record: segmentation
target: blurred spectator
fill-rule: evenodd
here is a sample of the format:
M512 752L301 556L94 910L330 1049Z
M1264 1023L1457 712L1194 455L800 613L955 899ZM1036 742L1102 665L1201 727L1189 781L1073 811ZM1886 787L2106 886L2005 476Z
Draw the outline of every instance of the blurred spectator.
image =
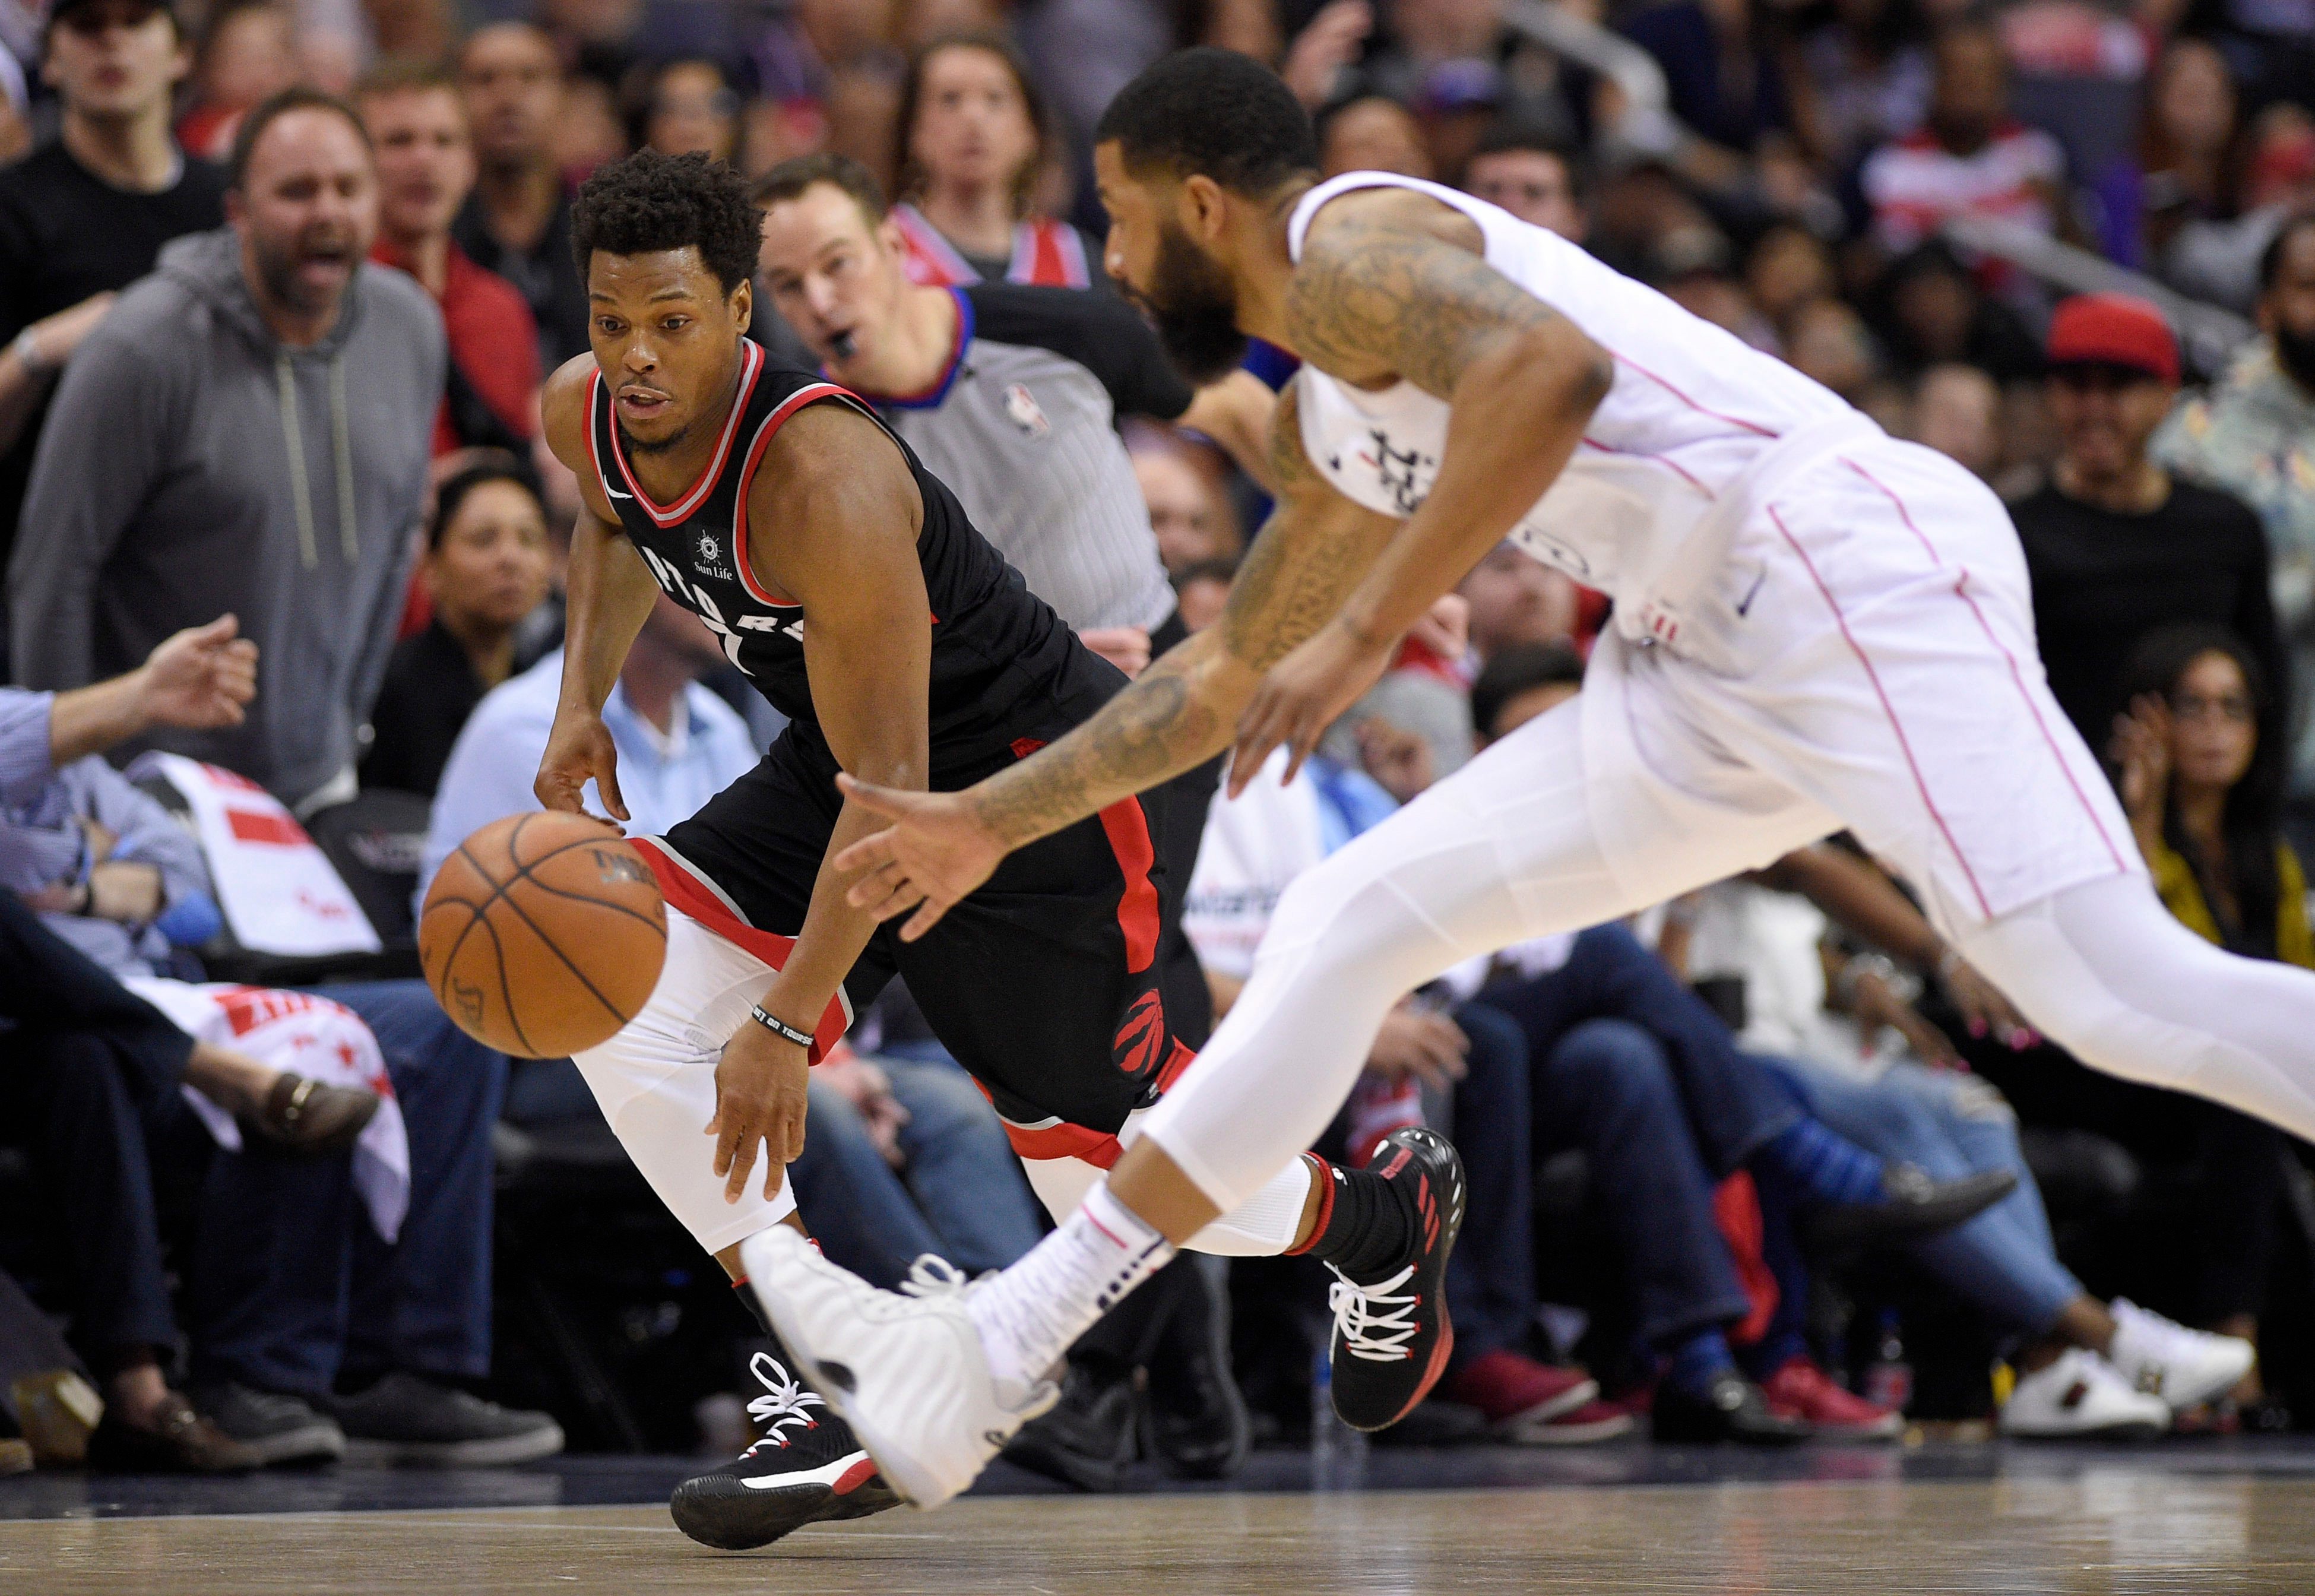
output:
M2259 341L2245 350L2213 391L2185 399L2157 433L2151 449L2157 463L2180 474L2235 495L2259 511L2272 555L2275 606L2293 659L2292 740L2286 760L2294 810L2315 799L2315 211L2300 215L2276 234L2260 260Z
M1766 141L1791 133L1794 121L1778 56L1757 33L1753 10L1745 0L1663 0L1633 14L1622 30L1654 57L1664 71L1672 113L1698 137L1740 157L1757 153Z
M1753 347L1775 352L1779 347L1780 332L1754 306L1743 285L1733 274L1734 252L1725 235L1710 226L1681 226L1663 235L1649 253L1645 274L1652 286L1690 313L1734 334Z
M1500 122L1483 135L1465 171L1462 185L1464 191L1500 207L1521 219L1581 244L1587 227L1575 155L1569 144L1517 123Z
M62 0L48 13L42 74L61 102L59 137L24 160L0 171L0 570L11 550L54 379L106 313L115 293L151 270L162 244L183 234L213 228L224 221L223 172L180 153L169 130L170 93L188 70L188 52L174 13L151 0Z
M1892 265L1875 288L1873 297L1880 305L1874 321L1898 370L1914 374L1934 364L1958 362L1977 366L2005 386L2041 375L2041 350L2015 310L1986 295L1970 271L1943 240L1932 240L1906 253Z
M572 255L568 195L554 142L567 104L560 60L547 34L528 22L501 22L481 28L467 39L457 65L477 162L477 184L452 227L453 240L475 263L511 282L528 306L539 335L539 369L547 373L589 349L586 296Z
M1813 300L1795 310L1788 324L1785 356L1797 369L1852 403L1863 404L1881 371L1876 342L1857 312L1841 300L1828 297Z
M1920 41L1920 8L1910 0L1836 0L1828 21L1806 32L1799 42L1800 72L1791 87L1796 120L1813 154L1832 170L1846 170L1872 146L1904 137L1919 128L1929 111L1932 70Z
M2247 643L2268 680L2289 682L2272 607L2267 545L2257 518L2239 500L2171 476L2147 454L2148 443L2175 398L2178 374L2177 341L2159 311L2144 302L2118 296L2083 296L2061 305L2050 332L2048 397L2063 444L2049 484L2012 508L2031 576L2037 634L2053 692L2091 748L2106 749L2126 702L2123 668L2139 642L2163 625L2195 619L2230 626ZM2280 723L2266 729L2280 747Z
M1956 460L1982 480L1992 482L2002 463L2000 391L1991 378L1975 367L1946 363L1926 370L1915 386L1911 409L1913 439Z
M475 161L466 112L454 79L441 67L408 64L382 69L359 84L356 96L375 150L378 178L378 233L370 258L415 276L441 310L448 351L446 393L435 419L431 448L437 457L462 448L493 448L527 455L537 429L537 333L527 304L507 280L475 264L451 237L451 226L475 185Z
M913 55L902 90L898 120L901 156L892 216L908 247L910 279L933 286L996 279L1078 288L1104 283L1098 246L1068 222L1033 213L1038 182L1055 156L1050 117L1020 50L1000 33L971 33L937 38Z
M1506 541L1483 557L1456 589L1468 603L1468 633L1472 652L1483 668L1507 648L1525 644L1567 644L1574 639L1578 623L1578 590L1572 581Z
M1963 216L2013 222L2046 235L2058 231L2064 156L2055 138L2011 118L2009 65L2001 39L1991 23L1973 21L1950 23L1938 33L1932 47L1935 78L1927 123L1920 130L1881 146L1866 159L1859 179L1878 244L1894 255L1932 238L1946 220ZM1983 270L1989 287L2016 286L2019 280L2008 270L1991 264Z
M2223 217L2231 208L2238 100L2223 56L2205 39L2180 37L2166 46L2148 86L2138 153L2135 213L2142 235L2126 240L2127 253L2108 249L2122 264L2136 267L2148 259L2160 260L2184 224Z
M661 832L693 813L757 763L757 751L739 714L697 679L725 661L713 634L670 599L661 599L638 634L606 705L605 719L618 753L619 788L639 834ZM440 863L466 836L492 820L540 807L532 790L560 691L563 655L558 651L484 696L458 734L438 783L416 891L419 903ZM589 801L600 812L599 794Z
M1379 95L1367 95L1346 102L1321 114L1317 123L1323 175L1329 177L1351 171L1373 170L1426 179L1433 175L1431 155L1422 136L1422 128L1410 111L1397 102Z
M1773 226L1756 241L1745 263L1744 282L1754 307L1781 340L1789 340L1795 317L1804 306L1836 292L1835 265L1824 243L1801 225L1787 222Z
M37 457L10 578L16 679L33 687L73 687L131 667L182 625L230 612L261 649L257 710L244 726L151 740L240 772L306 811L353 794L353 761L393 642L426 481L427 439L443 389L441 318L416 282L366 261L376 229L376 175L364 130L350 106L309 91L290 91L253 111L236 142L226 228L179 240L164 252L160 270L125 295L68 368ZM252 446L278 435L281 452Z
M1512 730L1574 696L1580 690L1584 663L1573 649L1561 643L1533 643L1511 645L1499 651L1480 671L1469 692L1475 735L1482 748Z
M702 58L673 61L659 68L652 79L643 125L643 144L667 155L699 152L719 161L732 161L738 149L741 103L717 64Z
M1225 606L1228 590L1237 574L1237 562L1224 557L1199 561L1184 568L1173 577L1177 609L1186 631L1195 634L1220 618Z
M297 30L293 13L281 0L227 0L211 12L200 44L191 107L176 124L179 141L191 154L222 162L230 154L243 117L253 108L299 81Z
M1243 541L1236 519L1211 477L1191 458L1190 447L1168 430L1133 426L1127 433L1131 459L1157 541L1160 561L1175 580L1193 566L1213 561L1234 561L1243 553Z
M395 643L373 712L373 738L359 767L361 785L432 796L460 731L485 694L513 674L518 627L547 596L551 558L544 510L535 481L515 464L481 463L444 481L437 494L419 575L430 602L431 618L425 629Z
M1324 61L1353 49L1372 20L1357 15L1369 7L1324 9L1294 43L1285 69L1291 83L1299 73L1319 94L1304 102L1315 109L1328 100L1353 93L1379 94L1412 109L1429 128L1436 164L1446 172L1460 167L1471 137L1489 116L1511 117L1572 137L1578 129L1572 100L1588 92L1588 80L1569 71L1552 53L1508 31L1501 0L1392 0L1381 9L1388 21L1388 32L1352 73L1337 73L1322 84ZM1458 139L1457 123L1469 124L1469 133Z
M2232 217L2190 220L2181 225L2159 264L2163 278L2183 292L2242 310L2251 309L2258 292L2257 266L2267 244L2293 216L2315 207L2315 114L2298 103L2270 104L2254 119L2245 142L2240 188Z

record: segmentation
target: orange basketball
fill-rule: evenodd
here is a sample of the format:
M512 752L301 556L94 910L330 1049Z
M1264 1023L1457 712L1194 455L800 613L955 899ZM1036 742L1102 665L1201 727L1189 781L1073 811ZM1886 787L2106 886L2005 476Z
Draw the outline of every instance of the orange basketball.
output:
M556 1058L607 1042L642 1009L656 984L666 954L666 910L652 874L637 852L606 822L565 811L543 811L508 816L474 832L446 859L428 891L418 926L419 949L427 980L443 1008L463 1030L498 1051L532 1058Z

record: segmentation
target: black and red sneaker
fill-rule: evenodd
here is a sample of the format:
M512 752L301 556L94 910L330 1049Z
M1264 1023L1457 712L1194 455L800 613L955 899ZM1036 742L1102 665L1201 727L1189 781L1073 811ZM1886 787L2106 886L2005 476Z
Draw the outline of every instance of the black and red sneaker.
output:
M767 1544L809 1523L866 1517L898 1505L900 1502L845 1421L768 1352L758 1352L750 1368L766 1392L749 1403L749 1417L767 1426L762 1437L733 1463L682 1483L670 1499L670 1512L678 1527L691 1538L722 1549L749 1549Z
M1330 1347L1332 1397L1338 1415L1354 1430L1380 1431L1402 1420L1429 1394L1446 1367L1454 1340L1444 1290L1445 1268L1463 1222L1468 1188L1460 1158L1443 1136L1418 1125L1393 1131L1382 1139L1367 1171L1394 1187L1408 1203L1417 1224L1414 1254L1390 1274L1354 1281L1337 1269L1327 1299L1335 1318Z

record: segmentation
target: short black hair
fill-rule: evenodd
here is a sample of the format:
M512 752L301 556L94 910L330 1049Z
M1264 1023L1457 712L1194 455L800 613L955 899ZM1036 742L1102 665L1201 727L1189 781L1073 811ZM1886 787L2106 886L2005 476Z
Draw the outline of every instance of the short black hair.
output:
M2286 217L2262 250L2258 261L2257 279L2259 292L2262 296L2273 290L2282 272L2284 255L2293 236L2301 231L2315 227L2315 209L2304 209Z
M1532 117L1509 116L1497 119L1484 129L1468 159L1517 151L1540 154L1557 161L1566 174L1571 193L1580 199L1583 194L1585 173L1582 156L1572 141Z
M698 152L671 156L647 148L600 167L581 185L572 205L571 221L574 260L583 283L596 251L629 256L696 247L727 296L753 277L759 253L761 217L740 173L727 164Z
M1296 177L1314 175L1319 167L1317 143L1308 116L1289 88L1270 69L1235 51L1202 47L1168 55L1143 71L1111 101L1095 130L1095 144L1116 141L1130 173L1165 168L1179 178L1202 173L1238 194L1262 197Z
M1539 687L1557 685L1581 686L1584 667L1582 660L1571 647L1558 643L1525 643L1505 648L1485 665L1469 692L1473 727L1484 740L1495 737L1495 723L1506 705L1520 695Z
M510 483L522 490L545 510L544 494L538 477L527 463L508 450L493 449L479 451L479 457L445 480L437 491L433 512L427 525L427 548L438 552L465 499L480 487L494 482Z
M247 111L235 133L228 159L229 188L235 192L244 191L248 166L254 146L271 124L283 116L301 111L318 110L341 116L354 131L366 151L374 155L374 146L359 112L346 99L309 86L297 85L278 92Z
M753 203L764 210L796 200L815 185L825 184L840 190L854 200L872 226L882 223L889 213L889 203L881 185L865 164L848 156L831 151L794 157L779 163L757 179L750 191Z

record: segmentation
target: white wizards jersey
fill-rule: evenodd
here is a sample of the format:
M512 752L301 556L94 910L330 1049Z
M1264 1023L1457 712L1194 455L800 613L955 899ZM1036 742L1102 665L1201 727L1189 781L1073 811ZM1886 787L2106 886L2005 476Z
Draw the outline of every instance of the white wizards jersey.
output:
M1290 219L1289 249L1298 261L1311 217L1327 201L1349 190L1388 185L1418 190L1468 215L1483 232L1486 263L1573 322L1613 358L1614 379L1568 466L1511 535L1530 554L1619 600L1619 626L1638 635L1654 602L1716 556L1695 535L1717 504L1731 510L1782 439L1804 442L1877 430L1823 386L1601 262L1580 247L1486 202L1434 183L1382 173L1357 171L1321 183L1300 199ZM1450 405L1406 380L1375 392L1357 389L1305 364L1298 374L1302 444L1317 469L1350 500L1379 512L1406 517L1428 495L1444 445Z

